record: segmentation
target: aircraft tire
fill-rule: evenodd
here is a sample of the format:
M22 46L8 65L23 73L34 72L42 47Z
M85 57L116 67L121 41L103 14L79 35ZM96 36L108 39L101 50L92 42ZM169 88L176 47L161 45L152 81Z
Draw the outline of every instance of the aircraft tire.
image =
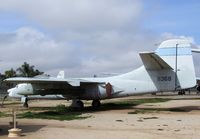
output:
M100 101L101 100L93 100L92 105L93 108L99 108L101 104Z
M77 101L77 107L78 105L79 109L83 109L84 107L84 103L80 100Z
M178 92L178 95L185 95L185 91L183 90L182 90Z

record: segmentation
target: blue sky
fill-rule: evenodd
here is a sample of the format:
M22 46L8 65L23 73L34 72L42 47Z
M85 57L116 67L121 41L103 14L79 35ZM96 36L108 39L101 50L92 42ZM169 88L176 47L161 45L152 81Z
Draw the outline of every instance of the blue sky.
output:
M104 72L114 72L119 73L129 71L141 65L141 61L137 52L149 50L154 51L156 48L155 44L159 43L164 40L170 38L184 38L192 40L196 45L200 44L200 37L199 28L200 20L198 16L200 15L200 1L196 0L108 0L78 0L74 1L68 0L46 0L40 1L28 0L2 0L0 6L0 52L9 52L0 54L1 66L0 72L13 68L17 68L25 61L35 66L39 69L51 75L56 75L59 70L65 70L68 76L74 77L77 76L90 76Z
M27 26L37 28L39 30L43 30L44 28L40 26L40 25L35 22L28 19L22 14L21 13L13 12L0 11L0 20L1 18L0 27L0 33L6 33L13 32L20 28L21 27Z
M145 2L145 6L144 11L145 13L149 11L149 18L148 16L143 25L147 28L159 33L168 32L172 33L177 35L192 36L194 37L196 42L200 43L200 34L198 29L200 24L200 17L199 19L200 11L200 1L198 0L159 0L161 1L156 0L150 1L146 0Z

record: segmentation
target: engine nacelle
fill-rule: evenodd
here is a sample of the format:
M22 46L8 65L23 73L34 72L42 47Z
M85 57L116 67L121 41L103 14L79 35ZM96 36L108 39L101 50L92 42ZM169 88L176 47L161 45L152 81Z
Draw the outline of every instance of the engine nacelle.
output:
M109 83L108 83L104 85L98 85L98 89L100 97L103 98L107 98L111 97L112 93L113 93L113 89L111 84Z
M111 84L109 83L105 84L95 85L92 85L85 87L85 92L83 96L81 96L85 99L101 99L110 98L113 92L113 89Z

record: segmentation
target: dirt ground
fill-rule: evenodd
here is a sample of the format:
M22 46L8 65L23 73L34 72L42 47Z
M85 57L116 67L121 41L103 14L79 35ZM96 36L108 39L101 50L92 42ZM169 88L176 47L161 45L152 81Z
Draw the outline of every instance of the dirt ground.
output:
M171 96L174 98L179 98L176 100L171 100L166 102L158 103L153 103L143 104L129 108L119 109L110 109L101 111L86 113L83 115L89 115L92 117L85 119L80 120L64 121L51 120L31 119L17 119L19 125L18 127L22 129L22 136L19 138L28 139L42 139L46 138L51 139L95 139L152 139L199 139L200 135L200 96L188 95L186 96ZM51 100L45 100L41 101L37 100L38 101L32 101L28 104L32 107L39 106L55 106L59 104L66 104L66 101L60 100L55 101ZM11 121L11 117L6 117L4 118L0 118L0 139L6 139L8 134L7 130L11 128L8 125L9 121ZM180 109L184 111L161 111L149 113L139 114L128 114L128 112L132 112L135 109L145 109L143 108L156 109ZM128 99L133 99L142 98L144 97L129 97L129 98L120 99L120 101ZM108 101L119 101L119 99L113 100L105 100ZM6 110L6 108L1 108L0 107L1 111ZM165 98L170 96L160 96ZM19 107L19 104L15 104L15 106ZM149 97L155 97L153 96L146 96Z

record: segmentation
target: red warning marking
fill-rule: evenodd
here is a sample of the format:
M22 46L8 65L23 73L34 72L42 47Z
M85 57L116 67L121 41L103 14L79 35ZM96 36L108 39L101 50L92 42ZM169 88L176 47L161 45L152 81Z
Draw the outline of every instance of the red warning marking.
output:
M112 85L109 83L107 83L106 86L106 91L107 97L111 97L112 91Z

